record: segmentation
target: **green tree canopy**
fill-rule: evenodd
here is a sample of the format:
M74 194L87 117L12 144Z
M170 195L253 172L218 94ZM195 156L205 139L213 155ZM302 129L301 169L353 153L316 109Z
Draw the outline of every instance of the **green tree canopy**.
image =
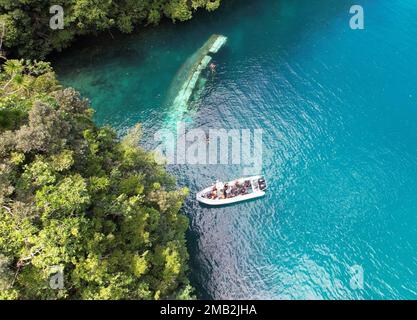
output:
M154 159L152 155L139 148L140 128L136 127L121 141L112 129L94 125L88 104L74 89L61 89L49 64L40 62L8 60L0 75L0 140L0 298L7 299L142 299L189 298L192 291L186 276L188 256L184 234L188 226L188 219L179 212L188 190L176 188L175 180ZM49 281L56 268L61 268L64 276L64 287L60 289L51 288Z
M50 0L27 0L23 1L9 0L1 0L0 5L0 28L5 25L5 33L3 46L10 51L16 52L18 56L29 58L43 58L53 50L62 50L68 46L75 36L95 33L113 28L125 33L131 32L137 24L157 24L164 16L175 21L182 21L190 19L194 11L201 7L209 11L217 9L220 4L220 0L96 0L62 0L58 2ZM50 7L58 4L62 5L64 12L64 29L52 30L48 24L53 15L49 11Z

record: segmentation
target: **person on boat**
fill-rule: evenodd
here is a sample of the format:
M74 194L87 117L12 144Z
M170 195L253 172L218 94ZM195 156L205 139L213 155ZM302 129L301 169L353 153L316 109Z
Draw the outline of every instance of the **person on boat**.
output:
M222 189L222 193L226 198L226 193L228 188L228 184L226 183L225 183Z
M226 191L226 198L231 198L232 197L231 188L227 188Z

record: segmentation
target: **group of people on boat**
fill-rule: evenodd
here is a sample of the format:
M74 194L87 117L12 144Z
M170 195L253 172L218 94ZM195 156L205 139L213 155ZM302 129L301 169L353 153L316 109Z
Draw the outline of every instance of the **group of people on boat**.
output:
M225 199L232 198L241 195L246 195L249 191L251 187L251 183L248 179L242 183L239 183L239 181L232 182L231 184L225 183L222 187L218 188L218 184L213 185L211 189L206 195L207 198L212 200Z

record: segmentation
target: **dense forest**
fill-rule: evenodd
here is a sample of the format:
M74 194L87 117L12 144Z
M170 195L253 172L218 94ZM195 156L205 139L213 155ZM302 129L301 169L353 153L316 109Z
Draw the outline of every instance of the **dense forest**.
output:
M7 49L12 53L25 58L43 58L53 50L61 50L69 45L74 38L79 35L94 34L107 30L116 29L126 33L132 32L135 26L151 24L157 24L164 17L177 21L184 21L190 19L194 11L201 7L210 11L218 8L221 0L92 0L27 0L23 1L9 0L1 0L0 5L0 32L4 25L3 47ZM53 16L49 9L54 5L61 5L63 9L64 24L63 29L54 30L50 28L50 20Z
M99 127L94 124L89 103L74 90L60 86L49 63L28 58L44 58L49 52L62 50L78 35L95 34L104 30L117 29L123 32L131 32L134 27L158 23L164 16L176 21L186 21L198 7L213 10L219 6L219 0L62 0L65 24L63 29L53 30L49 27L50 7L56 1L38 0L2 0L0 4L0 47L2 63L0 77L0 299L189 299L194 297L187 276L188 253L186 247L185 232L188 227L188 219L179 211L189 190L176 188L175 179L166 172L164 167L156 163L153 154L139 148L140 125L135 127L121 140L110 127ZM58 279L58 288L51 279Z
M0 82L1 91L0 102L1 129L0 140L0 298L35 298L130 299L189 298L191 290L186 277L187 257L184 234L188 224L186 217L178 212L187 193L186 189L176 190L173 178L167 174L163 167L155 163L153 156L139 148L140 128L136 126L122 141L118 141L115 132L109 128L97 128L91 120L92 111L75 90L60 88L49 65L45 62L31 63L26 61L10 60L5 63ZM63 269L65 284L63 290L51 290L48 279L57 266Z

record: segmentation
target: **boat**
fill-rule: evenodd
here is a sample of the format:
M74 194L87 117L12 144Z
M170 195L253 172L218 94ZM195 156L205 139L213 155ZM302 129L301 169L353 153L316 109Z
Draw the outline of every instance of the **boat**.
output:
M206 205L213 206L219 206L231 204L258 198L263 197L267 188L266 179L262 176L253 176L251 177L241 178L225 183L218 181L213 185L197 193L196 198L197 201Z

